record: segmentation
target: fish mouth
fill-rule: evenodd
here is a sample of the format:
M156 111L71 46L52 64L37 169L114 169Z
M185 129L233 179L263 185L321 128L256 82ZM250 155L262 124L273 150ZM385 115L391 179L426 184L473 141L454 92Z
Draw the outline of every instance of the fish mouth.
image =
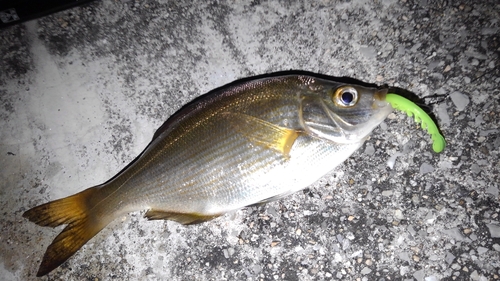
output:
M388 88L383 88L377 90L374 95L374 107L377 108L382 108L388 106L389 104L386 100L386 96L388 92Z

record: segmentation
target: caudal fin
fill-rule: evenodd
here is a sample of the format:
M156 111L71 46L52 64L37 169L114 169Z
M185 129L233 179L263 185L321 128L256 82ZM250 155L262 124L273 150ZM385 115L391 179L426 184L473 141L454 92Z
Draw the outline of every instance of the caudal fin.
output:
M43 276L59 266L70 257L88 241L107 225L109 221L99 217L91 210L93 206L89 206L97 194L100 188L92 187L74 195L47 203L33 208L25 212L22 216L39 225L44 226L55 227L60 225L67 224L63 231L54 239L47 249L45 253L37 274L38 277Z

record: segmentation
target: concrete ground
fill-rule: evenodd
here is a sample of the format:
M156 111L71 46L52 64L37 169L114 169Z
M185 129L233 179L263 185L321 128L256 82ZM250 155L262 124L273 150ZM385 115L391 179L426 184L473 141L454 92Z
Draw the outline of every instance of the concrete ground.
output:
M239 78L281 70L298 69L336 76L349 76L368 82L393 85L410 90L421 97L435 94L448 95L431 107L449 144L441 155L431 152L429 137L406 115L396 112L377 128L364 146L334 172L303 191L266 205L247 208L200 225L184 226L168 221L149 222L138 212L116 220L44 280L490 280L500 280L499 154L500 138L500 4L497 0L481 1L400 0L376 1L197 1L102 1L95 2L0 30L0 280L33 280L44 251L61 229L42 228L21 217L22 213L35 205L72 194L107 180L138 155L151 139L156 128L185 103L206 92Z

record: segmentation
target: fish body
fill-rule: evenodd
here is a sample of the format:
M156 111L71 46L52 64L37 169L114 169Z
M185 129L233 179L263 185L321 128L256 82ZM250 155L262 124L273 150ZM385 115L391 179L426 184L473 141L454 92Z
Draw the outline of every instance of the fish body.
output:
M342 82L331 77L315 75L290 74L286 75L273 75L239 81L215 90L193 101L174 114L156 133L151 143L131 164L106 183L85 190L77 194L41 205L27 211L24 216L36 223L45 226L67 225L48 248L42 261L37 276L45 275L65 261L112 220L127 213L140 210L147 210L145 216L149 219L167 219L186 224L203 222L240 208L258 203L266 203L307 187L341 163L360 147L371 132L392 111L392 107L384 100L388 89L363 86L357 83Z

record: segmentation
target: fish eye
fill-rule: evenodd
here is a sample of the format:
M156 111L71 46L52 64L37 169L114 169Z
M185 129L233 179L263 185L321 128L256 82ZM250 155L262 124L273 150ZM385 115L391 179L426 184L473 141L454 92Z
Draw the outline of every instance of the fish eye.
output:
M357 103L358 99L358 93L355 88L348 86L344 86L346 87L341 87L336 90L333 96L333 100L336 105L343 107L351 107L355 105Z

